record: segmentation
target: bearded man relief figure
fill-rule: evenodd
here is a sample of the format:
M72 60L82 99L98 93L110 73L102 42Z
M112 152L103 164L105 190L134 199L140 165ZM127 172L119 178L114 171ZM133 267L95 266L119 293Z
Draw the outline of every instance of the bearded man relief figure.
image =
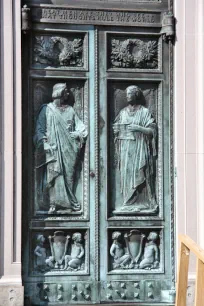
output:
M69 105L69 96L67 87L65 83L59 83L54 85L52 94L53 102L42 105L38 113L34 138L35 152L35 188L36 186L35 199L38 213L59 214L64 214L82 210L81 206L74 193L75 175L77 163L79 162L79 156L88 134L87 130L84 124L79 118L71 105Z
M116 214L154 214L158 212L158 207L155 195L155 169L156 147L157 125L149 110L143 105L144 98L142 90L137 86L132 85L126 88L126 96L128 105L121 110L115 119L113 127L118 164L118 168L120 173L120 178L121 194L123 198L123 204L112 213Z

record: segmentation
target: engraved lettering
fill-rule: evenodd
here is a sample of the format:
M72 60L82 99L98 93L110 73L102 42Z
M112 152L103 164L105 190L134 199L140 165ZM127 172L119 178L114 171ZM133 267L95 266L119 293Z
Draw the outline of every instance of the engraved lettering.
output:
M153 15L151 15L151 23L155 23L155 16Z
M129 22L130 20L130 14L128 12L126 15L126 21Z
M41 13L41 17L45 19L54 20L67 20L67 22L72 22L73 20L78 21L86 21L86 23L92 22L96 23L101 21L105 23L115 22L120 24L139 23L153 23L157 22L160 23L159 15L154 14L126 12L106 11L96 10L98 11L84 10L80 10L66 9L62 10L58 9L52 9L42 8Z
M136 16L138 16L137 21L140 22L141 22L141 14L140 13Z

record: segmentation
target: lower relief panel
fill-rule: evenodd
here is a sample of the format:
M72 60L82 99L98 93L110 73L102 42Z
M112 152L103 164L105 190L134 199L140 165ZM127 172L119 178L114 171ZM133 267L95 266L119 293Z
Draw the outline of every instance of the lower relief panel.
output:
M169 289L171 285L171 281L167 279L164 282L160 280L155 280L153 276L148 276L145 280L137 281L114 281L101 283L101 302L121 302L130 301L128 302L152 303L157 302L170 303L174 301L174 292Z
M27 283L25 287L25 296L29 302L28 306L33 305L44 305L77 304L75 305L82 304L89 304L99 302L98 297L98 285L96 282L95 284L87 281L68 281L64 279L60 281L61 277L60 276L59 280L47 282Z
M108 274L114 275L129 274L147 274L152 273L156 274L160 273L164 273L164 251L163 232L163 228L152 228L126 229L118 229L117 230L111 229L108 231L109 251L109 259Z
M65 230L36 232L32 233L32 244L30 268L30 276L42 276L46 277L50 276L81 275L87 275L89 272L89 235L88 230L84 229L77 230L71 229L67 229Z
M157 303L157 302L170 303L174 302L174 290L171 290L171 278L168 274L164 275L164 241L163 228L122 228L116 229L110 228L107 230L108 242L108 261L106 277L104 281L95 281L92 275L92 265L94 262L91 251L92 245L89 240L89 232L88 228L55 230L36 230L31 233L32 240L31 251L31 257L29 265L28 277L25 286L25 294L26 306L35 305L51 305L84 304L124 302Z
M153 276L150 276L144 280L132 281L122 281L100 282L78 281L63 281L47 282L27 283L25 287L25 296L31 305L49 305L80 304L108 303L120 302L151 303L161 302L164 303L174 303L175 290L169 290L171 283L171 279L166 279L165 281L155 280Z

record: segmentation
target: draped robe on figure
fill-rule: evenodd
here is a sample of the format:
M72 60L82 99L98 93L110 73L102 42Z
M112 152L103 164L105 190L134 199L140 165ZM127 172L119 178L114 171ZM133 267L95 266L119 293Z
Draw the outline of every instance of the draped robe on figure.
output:
M114 125L118 127L119 131L115 137L115 141L117 152L121 186L121 192L123 196L123 205L121 210L138 211L145 209L153 209L157 206L155 198L155 194L154 158L156 155L155 141L156 137L156 123L149 110L143 106L139 106L139 108L133 111L126 107L122 109L116 118ZM128 125L134 124L143 127L152 129L152 136L148 136L141 132L134 132L128 131Z
M80 120L72 107L68 105L62 109L56 107L54 103L50 103L41 107L37 120L34 141L36 149L35 156L36 178L36 200L38 208L47 210L52 204L59 208L76 210L80 209L80 205L73 191L74 178L77 162L79 157L79 153L87 136L87 131L82 121ZM44 139L46 139L51 148L51 152L46 152L44 149ZM71 130L79 133L78 139L72 139L70 135Z

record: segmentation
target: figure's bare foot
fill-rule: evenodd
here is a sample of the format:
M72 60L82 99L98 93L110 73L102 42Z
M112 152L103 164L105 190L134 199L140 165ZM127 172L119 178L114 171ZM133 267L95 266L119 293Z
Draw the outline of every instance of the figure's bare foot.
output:
M79 211L81 209L81 205L78 203L73 205L72 204L72 209L75 211Z
M52 214L56 213L56 209L55 205L51 205L49 210L48 213L48 214Z

